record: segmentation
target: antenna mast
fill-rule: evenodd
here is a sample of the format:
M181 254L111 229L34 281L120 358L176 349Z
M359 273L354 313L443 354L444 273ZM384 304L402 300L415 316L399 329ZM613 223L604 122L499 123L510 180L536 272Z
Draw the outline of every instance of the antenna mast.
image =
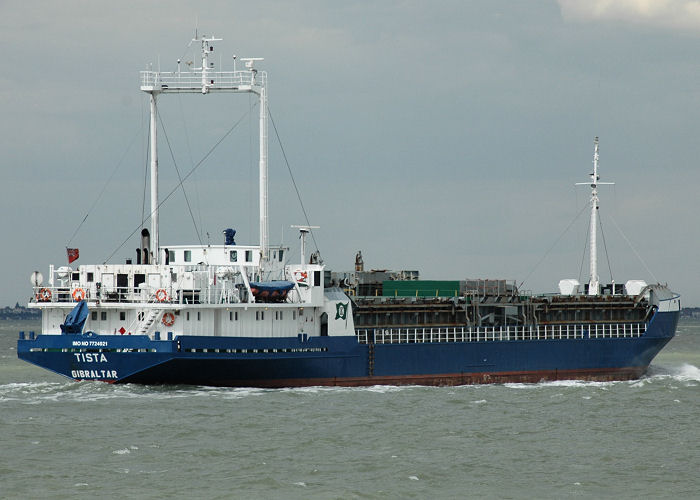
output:
M213 42L223 40L211 36L203 35L199 38L196 30L193 42L200 42L202 51L201 68L196 68L192 71L181 72L179 62L177 72L141 71L141 90L150 94L151 108L150 125L151 147L151 252L153 256L152 263L158 263L158 185L157 136L156 132L157 114L156 99L159 94L176 93L196 93L207 94L217 92L252 93L259 97L260 109L259 117L260 149L259 153L260 185L260 263L261 271L268 260L269 249L268 218L267 158L268 154L267 137L267 94L266 89L267 75L265 71L258 71L253 65L264 58L241 58L245 63L245 70L236 70L234 57L234 71L222 71L214 69L214 62L210 62L210 56L214 49Z

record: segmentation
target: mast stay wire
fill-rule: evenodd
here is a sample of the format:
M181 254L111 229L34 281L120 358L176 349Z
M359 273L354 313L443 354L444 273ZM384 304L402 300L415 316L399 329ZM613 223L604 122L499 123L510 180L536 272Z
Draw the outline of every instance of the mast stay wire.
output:
M238 126L248 115L250 110L243 114L233 125L210 149L190 170L182 179L179 184L174 187L158 204L157 209L158 209L179 189L180 185L186 181L208 158L214 151ZM139 224L124 240L105 260L103 264L107 263L127 242L141 227ZM144 222L152 217L155 211L150 213Z
M543 262L553 249L559 242L566 233L581 215L589 206L584 205L582 209L572 220L569 224L559 236L543 256L532 269L528 274L520 283L517 288L521 288L522 286L529 278L539 266Z
M616 228L627 243L631 249L653 279L658 283L661 283L658 279L650 269L624 233L620 228L613 217L610 214L610 218Z
M185 143L186 143L189 161L189 165L193 165L194 161L192 155L190 140L182 101L182 95L177 93L180 113L183 124L183 129L185 136ZM200 230L203 235L204 232L204 226L202 218L202 214L200 196L198 187L198 183L194 182L193 185L195 192L195 208L197 212Z
M278 132L276 125L268 104L268 113L279 145L286 165L288 170L304 216L308 227L311 226L309 218L305 208L289 162ZM309 229L316 251L320 253L314 234L313 230Z
M188 208L200 246L203 246L199 229L196 222L184 185L184 181L181 176L179 168L175 159L174 155L162 118L160 114L158 114L158 118L160 122L162 130L166 140L170 154L178 176L179 182L178 186L182 188L182 191Z
M587 225L586 236L584 243L584 248L582 252L582 255L580 267L578 280L580 283L582 279L583 267L589 244L590 230L590 223ZM590 221L590 216L589 218L589 223Z
M598 220L601 232L601 234L603 241L604 249L609 270L611 281L614 281L610 263L609 255L607 249L602 223L602 219L599 213L598 218ZM613 293L614 295L614 291L613 289Z
M140 228L143 228L145 221L145 215L146 197L149 167L150 136L150 132L147 136L145 152L144 177L143 185L142 202L141 220L141 224ZM144 112L145 106L142 106L142 128L145 121L143 116Z
M118 162L112 173L102 188L102 189L95 200L70 238L66 246L68 248L80 229L101 199L106 189L116 174L134 143L137 137L141 134L142 130L137 130L130 142L127 148Z

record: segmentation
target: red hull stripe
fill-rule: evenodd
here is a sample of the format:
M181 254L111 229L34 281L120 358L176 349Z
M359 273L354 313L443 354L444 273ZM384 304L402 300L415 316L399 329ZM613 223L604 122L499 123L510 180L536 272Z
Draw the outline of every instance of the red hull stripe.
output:
M496 383L535 383L544 381L567 380L602 381L613 381L637 379L645 372L647 367L628 367L620 368L565 370L556 370L471 373L419 375L381 376L338 378L305 378L283 379L229 380L210 381L208 385L235 387L250 387L273 388L318 386L338 386L349 387L383 385L392 385L397 386L406 385L449 386Z

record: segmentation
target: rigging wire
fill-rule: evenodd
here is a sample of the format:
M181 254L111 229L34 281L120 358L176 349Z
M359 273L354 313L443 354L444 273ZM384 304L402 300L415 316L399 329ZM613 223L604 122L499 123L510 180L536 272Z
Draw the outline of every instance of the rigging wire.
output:
M145 162L144 175L143 190L142 201L141 224L140 228L143 228L145 221L146 192L147 188L147 183L149 168L149 162L150 140L150 132L147 136L147 144L145 150ZM142 128L145 121L144 116L144 110L145 106L142 106ZM156 114L157 112L157 106L156 108Z
M116 174L134 143L136 139L140 134L142 130L137 130L124 153L118 162L115 168L95 200L70 238L66 246L69 247L80 229L86 221L87 219L102 197L106 189Z
M187 123L182 102L182 95L177 93L180 113L183 124L183 129L185 136L185 142L187 149L189 161L189 166L194 164L188 130L187 127ZM201 233L204 233L200 196L199 194L198 183L194 182L193 185L195 192L195 210L196 208Z
M307 226L311 226L310 221L305 208L297 185L293 174L284 148L278 133L278 131L271 113L270 109L268 104L268 114L274 130L279 145L293 184L295 190L303 213L307 224ZM320 253L314 234L313 230L310 229L309 231L312 237L316 251Z
M587 207L588 206L584 206L582 210L578 213L556 240L543 256L528 274L521 282L518 286L519 289L534 272L545 259L566 233L580 216Z
M180 183L173 188L164 199L159 202L157 209L158 209L179 189L180 185L186 181L207 159L214 151L238 126L248 115L249 112L245 112L233 125L210 149L202 158L199 162L193 166L187 174L181 179ZM117 248L107 257L103 263L104 264L110 260L127 242L140 228L142 226L139 226L133 230ZM151 212L144 221L150 219L154 212Z
M611 215L610 218L616 228L625 240L639 260L645 268L646 270L658 284L660 282L649 268L645 262L633 246L629 239L626 236L617 224Z
M203 246L200 233L197 224L184 186L184 182L181 176L179 168L175 159L174 155L164 124L160 115L158 115L163 133L165 137L171 157L177 173L179 181L179 186L182 187L183 194L190 214L198 240L201 246Z
M610 263L609 255L607 249L605 238L603 230L602 221L602 220L599 214L598 218L599 226L600 226L601 234L603 241L604 249L611 279L611 282L614 281Z
M590 233L590 215L589 218L589 224L587 225L586 238L584 244L584 249L583 249L581 261L578 281L581 282L582 278L583 268L584 263L587 249L588 248Z

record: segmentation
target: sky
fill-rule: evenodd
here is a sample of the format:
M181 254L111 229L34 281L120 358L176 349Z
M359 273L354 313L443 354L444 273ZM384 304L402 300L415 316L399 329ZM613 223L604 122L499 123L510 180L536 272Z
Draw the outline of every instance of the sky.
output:
M553 292L563 277L587 282L588 187L573 184L589 181L595 136L600 138L600 177L615 186L600 186L599 270L602 282L636 279L665 283L681 294L684 306L700 306L700 140L700 0L381 1L188 1L52 2L1 0L0 31L4 60L0 74L0 193L3 275L0 304L26 303L31 294L30 275L36 269L47 275L49 264L66 265L65 247L80 247L80 263L122 262L134 256L138 241L129 235L142 224L147 160L148 96L139 90L139 71L149 68L176 69L176 60L199 62L196 47L187 47L195 31L219 37L213 58L218 69L232 70L232 56L266 58L256 67L267 72L270 115L270 243L290 245L292 258L298 258L298 238L289 225L306 223L284 158L285 154L311 224L321 226L313 235L328 269L353 270L355 252L362 250L366 269L419 270L424 279L507 278L534 292ZM251 95L165 95L160 98L160 198L175 190L161 209L161 244L223 243L223 228L236 227L238 244L257 244L257 109ZM177 177L187 175L236 122L238 126L191 175L179 190Z

